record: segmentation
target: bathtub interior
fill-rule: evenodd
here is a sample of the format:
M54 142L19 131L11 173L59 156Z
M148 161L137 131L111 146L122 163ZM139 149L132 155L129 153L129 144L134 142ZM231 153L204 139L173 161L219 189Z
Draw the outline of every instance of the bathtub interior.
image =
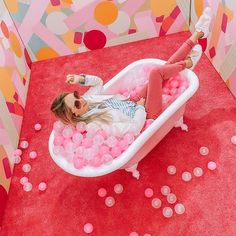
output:
M164 110L156 120L136 138L132 144L118 157L113 160L109 165L102 165L99 167L84 166L82 169L76 169L73 164L69 162L64 158L60 156L56 156L53 152L53 147L54 131L51 133L49 141L49 150L52 157L56 164L69 173L77 176L88 177L94 177L104 175L112 172L120 168L130 161L134 156L142 147L152 136L164 123L169 117L193 95L196 90L198 86L197 79L196 75L188 70L181 72L181 76L186 76L190 83L188 89L179 97L169 106ZM165 63L166 62L158 59L144 59L135 62L129 65L125 68L108 82L104 86L104 94L115 94L120 92L124 87L131 93L137 85L138 86L148 82L147 79L151 71L156 65Z

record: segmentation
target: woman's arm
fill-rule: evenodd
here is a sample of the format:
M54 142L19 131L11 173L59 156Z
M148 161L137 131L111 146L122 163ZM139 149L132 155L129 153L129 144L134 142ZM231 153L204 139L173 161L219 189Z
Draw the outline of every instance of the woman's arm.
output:
M83 95L89 95L102 94L103 90L103 82L101 78L97 76L91 75L82 74L78 75L73 75L69 74L68 76L67 74L66 82L72 84L79 84L83 86L90 86L92 87Z

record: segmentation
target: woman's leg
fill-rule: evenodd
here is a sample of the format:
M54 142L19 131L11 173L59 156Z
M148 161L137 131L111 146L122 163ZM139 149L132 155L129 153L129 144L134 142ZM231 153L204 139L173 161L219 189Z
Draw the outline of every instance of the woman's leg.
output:
M196 43L197 43L198 39L202 37L203 35L203 33L201 32L194 32L191 37L184 42L181 46L169 59L166 64L172 64L176 62L178 62L182 60L185 60L188 55Z
M163 80L166 80L170 78L179 72L186 68L187 60L183 61L182 61L172 64L161 65L152 70L149 77L149 82L148 84L146 97L145 108L147 112L147 118L150 119L155 119L159 116L162 111L162 86Z

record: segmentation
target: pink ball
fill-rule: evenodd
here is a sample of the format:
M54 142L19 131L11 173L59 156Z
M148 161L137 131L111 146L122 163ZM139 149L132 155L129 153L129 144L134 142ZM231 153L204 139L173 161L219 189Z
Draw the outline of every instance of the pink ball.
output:
M80 144L83 138L83 135L80 133L74 133L72 137L72 141L76 144L78 144L76 145Z
M76 125L76 130L82 133L86 130L86 123L84 122L78 122Z
M115 199L112 197L110 196L106 198L105 201L106 206L111 207L115 204Z
M170 82L170 86L173 88L177 88L179 86L179 82L177 80L173 80Z
M94 134L100 129L98 125L94 123L90 123L86 125L86 131Z
M169 95L170 93L170 89L169 88L165 88L165 86L162 90L163 94Z
M97 135L99 135L103 136L104 139L107 138L107 134L105 130L100 129L97 131Z
M41 182L38 186L38 189L41 191L45 191L47 187L46 183L45 182Z
M132 232L128 235L131 236L138 236L140 235L136 232Z
M84 138L81 143L81 145L85 147L86 148L88 148L92 146L93 144L93 140L88 138Z
M78 158L74 156L73 158L73 162L74 166L76 169L80 169L84 167L85 163L83 159L82 158Z
M172 95L174 95L178 92L177 88L172 88L170 91L171 96Z
M134 140L135 138L133 134L129 133L127 133L126 135L125 133L124 140L129 144L131 144Z
M114 189L115 193L119 194L123 192L123 186L120 184L116 184L114 187Z
M211 161L209 162L208 163L208 169L213 170L215 170L217 166L215 162Z
M105 143L108 145L106 146L112 147L116 146L118 141L116 138L117 137L111 136L109 137L108 137Z
M62 130L62 135L65 139L66 137L67 139L72 137L73 133L73 131L71 127L67 126Z
M235 135L231 137L231 141L233 145L234 143L236 146L236 135Z
M54 121L53 128L56 132L61 132L65 126L61 121L56 121L55 123Z
M20 183L23 185L28 182L28 178L27 177L23 177L20 179Z
M88 160L92 160L95 155L95 153L93 149L92 148L88 148L84 150L83 154L85 159Z
M53 147L53 151L55 155L63 155L64 151L64 148L63 147L59 145L60 146L55 146Z
M102 165L103 163L102 164L102 159L98 156L94 157L90 162L90 164L94 167L98 167Z
M81 146L80 145L77 149L76 147L76 153L75 151L76 156L81 157L83 157L83 155L85 148Z
M109 147L105 145L101 145L103 146L100 146L100 150L99 151L100 155L108 154L110 151L109 152Z
M62 137L64 136L55 136L54 141L53 140L54 145L59 146L59 145L63 145L64 138Z
M147 198L151 198L153 195L153 190L150 188L146 188L145 191L145 193L144 193Z
M41 124L38 123L34 125L34 129L37 131L41 130Z
M104 137L102 135L98 134L96 134L93 139L93 143L96 145L100 145L104 143Z
M123 95L123 96L128 97L129 97L129 93L128 92L124 92Z
M107 194L107 192L105 188L100 188L98 191L98 195L101 197L105 197Z
M37 152L36 151L32 151L29 153L29 157L32 159L35 159L37 156Z
M117 145L120 149L122 151L126 150L127 149L129 145L128 144L125 140L120 140Z
M134 98L138 95L137 94L135 90L130 93L130 98Z
M15 156L21 156L22 154L22 153L21 149L16 149L13 154Z
M106 154L102 156L103 163L106 164L110 164L111 163L113 159L112 155L108 154Z
M88 234L91 233L92 233L93 229L93 225L90 223L86 223L84 226L84 232Z
M113 147L111 150L111 154L113 157L117 157L120 156L122 151L121 152L121 148L117 147Z

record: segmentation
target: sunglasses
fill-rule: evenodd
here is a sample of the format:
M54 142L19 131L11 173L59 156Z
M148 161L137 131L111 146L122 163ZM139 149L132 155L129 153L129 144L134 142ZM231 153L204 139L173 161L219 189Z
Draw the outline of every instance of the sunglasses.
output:
M81 102L79 100L75 100L74 105L77 109L80 109L81 107ZM76 99L79 99L80 97L77 91L74 91L73 94Z

